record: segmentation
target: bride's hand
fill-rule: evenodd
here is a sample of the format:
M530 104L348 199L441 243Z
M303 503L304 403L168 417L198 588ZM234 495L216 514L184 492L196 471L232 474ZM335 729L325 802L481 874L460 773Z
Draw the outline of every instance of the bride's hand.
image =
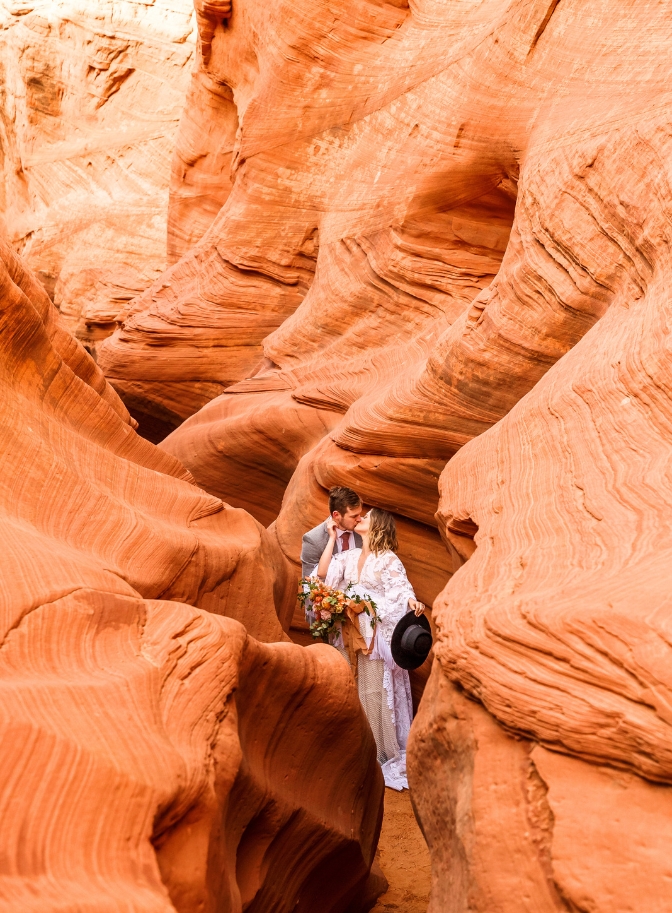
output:
M335 540L337 534L337 530L335 522L331 516L327 519L327 530L329 537Z
M409 599L409 609L414 611L415 615L419 616L423 614L425 610L425 605L417 600L413 599Z

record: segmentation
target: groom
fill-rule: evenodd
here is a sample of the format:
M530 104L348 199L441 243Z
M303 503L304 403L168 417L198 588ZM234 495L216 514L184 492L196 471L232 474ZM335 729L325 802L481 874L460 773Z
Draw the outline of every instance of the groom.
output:
M353 531L362 516L362 503L360 497L351 489L344 487L333 487L329 493L329 512L334 521L337 531L334 554L351 549L363 547L361 537ZM302 572L304 577L308 577L317 565L329 539L326 520L304 535L301 554Z

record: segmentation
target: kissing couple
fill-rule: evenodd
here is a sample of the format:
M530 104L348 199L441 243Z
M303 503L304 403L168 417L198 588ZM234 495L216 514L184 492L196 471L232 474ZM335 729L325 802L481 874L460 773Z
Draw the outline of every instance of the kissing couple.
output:
M361 702L373 732L386 786L399 790L408 788L406 773L406 746L413 714L409 673L394 662L391 648L392 636L399 621L411 611L413 617L422 615L426 608L417 598L402 563L396 554L398 543L394 518L389 512L374 507L364 514L360 497L350 488L336 487L329 491L329 518L303 536L301 559L304 577L318 577L331 587L351 593L374 601L376 605L375 630L369 615L363 612L357 616L361 633L367 646L367 652L358 652L355 673ZM332 644L350 662L342 638L338 633Z

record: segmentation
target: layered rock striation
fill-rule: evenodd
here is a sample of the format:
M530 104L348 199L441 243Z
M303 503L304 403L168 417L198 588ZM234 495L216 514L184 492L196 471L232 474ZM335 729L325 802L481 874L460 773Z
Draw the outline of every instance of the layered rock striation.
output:
M207 490L253 512L296 569L302 532L323 518L329 485L346 483L399 518L401 554L422 599L435 601L436 661L411 742L413 793L435 862L431 910L666 910L669 786L667 580L669 525L670 404L667 350L670 179L668 55L670 5L549 0L466 3L303 0L301 4L238 2L225 16L201 9L199 58L191 97L216 120L200 148L208 167L174 177L170 244L181 259L129 308L123 327L103 346L100 364L132 409L163 421L163 451L180 459ZM196 185L204 201L191 215L182 201ZM215 181L214 136L222 137L221 181ZM199 243L193 242L220 199L223 206ZM191 146L198 140L191 113L181 136Z
M286 578L284 559L272 538L252 517L197 488L181 463L137 435L128 412L85 350L70 335L37 279L5 243L0 246L2 439L0 621L0 805L3 809L0 906L4 910L242 911L365 911L384 887L382 876L370 875L381 820L383 783L372 737L346 663L330 648L318 645L306 650L287 641L278 614L295 600L295 582Z
M434 605L440 636L437 652L443 673L479 699L490 712L467 710L462 696L430 697L426 715L416 729L416 758L435 765L436 780L446 775L453 800L458 784L445 762L445 715L471 718L466 764L480 765L474 757L494 734L493 720L525 739L515 744L500 731L496 741L528 768L496 817L487 811L480 839L482 853L493 845L489 829L541 816L541 829L515 851L537 867L530 879L527 910L664 910L667 905L670 770L669 693L669 592L670 509L666 482L671 464L667 271L669 267L669 132L656 110L606 136L590 137L574 160L582 166L572 181L593 218L575 222L580 242L563 249L579 286L599 279L609 310L500 423L465 447L450 461L441 478L440 521L447 526L470 523L475 531L473 554ZM506 910L507 879L472 863L463 869L466 890L496 892ZM427 806L433 836L441 854L473 846L471 835L462 830L450 850ZM502 789L483 768L476 792ZM437 884L436 905L448 899L444 888ZM482 741L477 733L484 725L492 734Z
M196 33L192 0L106 0L94 4L65 0L4 0L0 5L0 214L7 238L41 279L72 330L91 348L114 329L119 311L160 275L166 266L167 201L175 136L191 75Z

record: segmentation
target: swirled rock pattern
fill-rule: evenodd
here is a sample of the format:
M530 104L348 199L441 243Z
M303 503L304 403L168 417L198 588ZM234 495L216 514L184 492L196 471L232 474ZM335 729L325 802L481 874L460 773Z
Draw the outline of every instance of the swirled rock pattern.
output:
M436 602L437 657L411 744L413 789L435 862L431 911L662 911L669 905L670 666L668 611L670 428L668 293L670 269L669 3L491 0L449 3L438 0L306 0L292 4L239 1L225 17L199 8L200 53L191 96L216 119L200 143L191 113L181 136L193 159L174 177L171 243L179 262L129 308L124 325L102 348L101 365L129 405L175 429L161 447L181 460L210 492L252 510L296 567L301 532L324 516L326 489L337 481L359 489L367 502L392 509L400 520L401 555L422 598ZM202 239L191 246L220 199L226 201ZM191 216L183 201L196 186L201 200Z
M650 782L630 772L604 764L594 764L542 747L540 743L508 734L486 710L449 681L435 663L414 728L411 776L414 784L414 800L432 854L433 882L430 911L500 910L504 913L565 913L569 911L665 911L669 903L666 886L670 876L669 848L671 839L669 786Z
M672 460L669 424L672 408L668 393L670 308L666 289L670 239L670 138L668 126L656 117L595 141L572 159L583 167L569 186L593 216L578 244L565 246L565 255L578 269L576 284L596 281L601 267L610 271L599 284L609 290L609 310L497 426L469 444L449 463L442 477L440 514L445 524L468 519L478 528L475 552L441 599L443 664L473 689L500 719L548 744L599 762L607 761L663 783L672 776L666 668L672 658L667 630L667 570L671 536L669 496L665 482ZM554 210L544 217L550 226L562 230L561 212ZM632 164L625 172L619 165L624 154ZM637 221L631 218L636 199Z
M160 598L181 601L244 621L252 635L267 641L283 638L273 598L281 614L286 583L282 558L275 554L265 530L242 510L232 508L189 483L191 476L177 460L152 446L133 431L128 413L96 365L65 330L43 289L7 247L3 246L3 383L2 439L12 444L3 457L4 584L7 596L17 613L82 586L139 593L143 598ZM49 553L52 562L37 576L30 568L42 566ZM252 600L260 606L258 612L248 612ZM260 580L259 567L267 569Z
M0 578L0 844L0 909L10 911L226 911L365 911L384 888L383 876L370 874L381 820L383 784L374 743L347 666L332 648L321 645L305 649L287 641L278 618L287 602L285 563L275 540L252 517L197 488L181 463L137 435L125 407L86 352L67 331L41 284L5 243L0 244L0 439L3 445L0 496L2 571ZM296 583L290 579L289 608L293 607Z
M191 73L196 33L192 0L100 0L94 3L77 0L1 0L0 13L0 213L9 240L39 276L72 330L91 347L113 331L119 311L159 276L166 266L167 201L175 136Z

